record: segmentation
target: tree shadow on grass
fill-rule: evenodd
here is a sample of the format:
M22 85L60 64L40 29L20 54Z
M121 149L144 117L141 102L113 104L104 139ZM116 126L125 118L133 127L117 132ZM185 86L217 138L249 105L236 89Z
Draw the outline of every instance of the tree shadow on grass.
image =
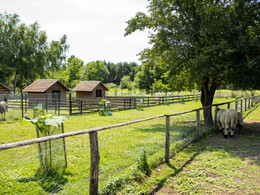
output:
M170 163L167 163L167 165L175 171L174 173L169 175L158 182L158 187L156 188L150 193L148 194L152 195L159 191L164 185L168 178L169 178L173 177L177 175L181 172L182 172L184 168L192 162L192 161L201 153L197 152L190 157L190 159L185 162L180 168L176 168L175 166Z
M67 175L71 175L70 174L69 172L63 172L65 171L60 172L54 169L50 169L46 172L42 169L44 168L38 168L38 169L33 177L23 178L17 179L17 181L22 183L33 182L39 182L43 190L48 193L57 193L63 190L63 186L68 182L68 179L63 176Z
M242 118L246 119L250 114L251 113L256 110L259 106L260 105L255 105L257 106L254 106L251 110L247 112L245 116Z

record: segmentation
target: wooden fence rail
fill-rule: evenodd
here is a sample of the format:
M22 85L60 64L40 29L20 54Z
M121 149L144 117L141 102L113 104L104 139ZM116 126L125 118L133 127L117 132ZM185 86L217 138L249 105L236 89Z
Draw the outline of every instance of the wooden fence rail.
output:
M201 130L200 121L200 111L204 109L215 107L215 116L214 118L216 122L216 115L218 106L227 105L229 108L231 103L235 103L235 109L238 108L237 104L241 101L241 108L243 100L248 102L245 107L245 110L255 104L260 102L260 96L253 96L253 97L241 99L241 100L236 100L219 104L215 104L205 107L197 109L176 113L156 116L144 119L141 119L133 121L122 123L101 127L72 132L65 133L56 135L48 136L40 138L23 141L12 143L4 144L0 145L0 151L23 146L49 141L57 139L85 134L89 134L90 144L91 157L90 180L90 194L98 194L99 165L100 158L98 144L98 131L101 131L118 127L131 125L132 124L138 123L155 119L165 117L166 119L165 151L165 162L169 162L170 154L170 117L189 113L196 112L196 135L197 133L196 139L200 139L200 128Z
M21 110L23 118L24 114L33 109L35 103L42 103L43 106L46 113L54 113L59 115L64 114L70 115L90 113L99 111L99 103L102 98L82 99L73 98L71 93L66 94L66 97L58 94L47 94L30 97L26 94L22 93L15 96L10 95L6 95L8 103L9 109L14 109ZM109 96L105 97L110 103L109 109L112 111L115 110L119 110L136 109L138 103L142 103L142 107L147 107L168 104L197 100L200 98L200 94L195 94L191 95L171 96L152 97L154 96L131 96L127 97Z

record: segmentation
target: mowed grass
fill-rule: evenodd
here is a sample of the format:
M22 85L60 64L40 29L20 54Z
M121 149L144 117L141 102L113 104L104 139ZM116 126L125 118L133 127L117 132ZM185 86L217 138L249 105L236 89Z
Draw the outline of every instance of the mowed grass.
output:
M88 193L89 181L89 168L90 164L89 153L89 140L88 135L75 136L77 137L66 138L68 166L64 174L60 175L53 173L43 177L36 174L39 167L38 150L36 145L21 147L0 152L0 193L30 193L35 194L58 193L62 194L81 193ZM143 153L145 151L154 166L164 159L165 118L161 118L124 127L116 128L104 131L98 133L100 154L100 190L105 189L111 190L120 182L131 179L132 175L136 174L136 165ZM69 132L103 126L155 116L189 110L201 107L200 101L181 104L173 104L169 106L157 106L148 108L144 108L144 111L130 110L117 112L113 112L113 116L99 116L97 113L79 116L71 116L65 123L65 132ZM35 128L31 123L19 122L14 120L0 121L0 143L2 144L36 138ZM184 126L180 128L171 129L173 135L179 137L193 129ZM190 115L176 118L175 121L191 120L195 120L195 113ZM229 101L232 99L221 99L214 102L215 103ZM182 125L176 124L175 127ZM176 147L172 144L172 148Z
M168 164L162 164L151 171L150 177L146 177L139 181L134 181L126 186L118 194L195 194L260 194L260 163L259 159L260 155L260 137L250 136L241 137L237 135L234 139L224 139L220 132L218 133L191 145L175 155ZM243 113L247 120L259 120L260 109L259 104Z
M172 104L170 106L164 105L144 108L144 111L132 110L113 112L113 116L101 116L97 113L88 114L84 115L77 115L69 116L69 119L64 121L65 123L65 132L69 132L104 126L130 121L146 118L159 115L168 114L190 110L202 107L200 101L191 101L184 104L180 103ZM16 110L10 110L6 113L7 117L7 121L0 121L0 144L3 144L17 141L21 141L36 138L35 128L32 124L25 122L21 122L21 115L15 115ZM215 99L213 103L218 103L227 102L235 99ZM30 112L28 116L33 115ZM226 108L226 105L221 106ZM16 112L20 112L19 110Z

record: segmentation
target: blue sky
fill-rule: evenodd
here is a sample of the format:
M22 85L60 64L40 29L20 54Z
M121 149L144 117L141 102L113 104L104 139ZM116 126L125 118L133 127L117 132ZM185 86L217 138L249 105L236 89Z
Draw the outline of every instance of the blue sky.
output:
M48 40L58 40L63 34L67 35L70 46L69 52L67 53L68 57L72 54L81 59L86 63L91 61L104 60L116 63L123 61L140 63L137 54L145 48L149 47L148 42L148 31L136 32L124 38L124 30L127 26L126 21L134 17L137 11L147 12L148 0L22 0L0 0L0 13L6 12L12 14L17 13L20 17L21 21L28 25L36 21L40 24L42 30L46 31L48 36Z

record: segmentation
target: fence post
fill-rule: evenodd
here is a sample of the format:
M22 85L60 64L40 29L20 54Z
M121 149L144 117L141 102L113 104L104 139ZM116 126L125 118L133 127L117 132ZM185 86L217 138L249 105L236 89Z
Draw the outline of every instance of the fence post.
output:
M60 98L61 100L60 94L58 94L58 116L60 116Z
M169 158L170 142L170 116L166 115L166 130L165 145L165 162L167 163L169 162Z
M4 93L4 100L8 105L8 100L7 95L8 94ZM8 108L5 110L8 111Z
M200 110L198 110L200 109L196 110L196 120L197 126L196 124L197 138L199 141L200 137Z
M245 112L247 109L247 98L245 98Z
M241 99L241 113L243 113L243 99Z
M148 108L149 106L149 96L148 98Z
M125 103L126 105L125 99L124 97L124 111L125 109L125 105L126 107Z
M227 110L228 109L230 109L230 102L228 102Z
M218 105L216 105L215 108L214 122L215 127L217 127L217 115L218 109Z
M64 153L65 167L67 167L67 159L66 148L65 139L63 136L63 145ZM61 123L62 133L64 133L64 125L65 124Z
M72 115L72 104L71 93L69 93L69 114Z
M80 112L82 116L82 99L80 99Z
M237 112L237 99L235 102L235 109Z
M22 119L24 116L23 103L23 93L21 91L21 105L22 115Z
M57 112L57 93L54 93L55 99L55 115Z
M46 108L46 113L48 113L48 93L46 93L46 106L45 104Z
M99 161L100 159L98 145L98 139L97 132L91 132L90 134L89 132L90 145L91 159L90 176L90 192L89 190L90 195L97 195L98 193L98 189L99 171Z
M251 97L249 97L248 100L248 108L252 107L251 106L250 101L251 103Z

